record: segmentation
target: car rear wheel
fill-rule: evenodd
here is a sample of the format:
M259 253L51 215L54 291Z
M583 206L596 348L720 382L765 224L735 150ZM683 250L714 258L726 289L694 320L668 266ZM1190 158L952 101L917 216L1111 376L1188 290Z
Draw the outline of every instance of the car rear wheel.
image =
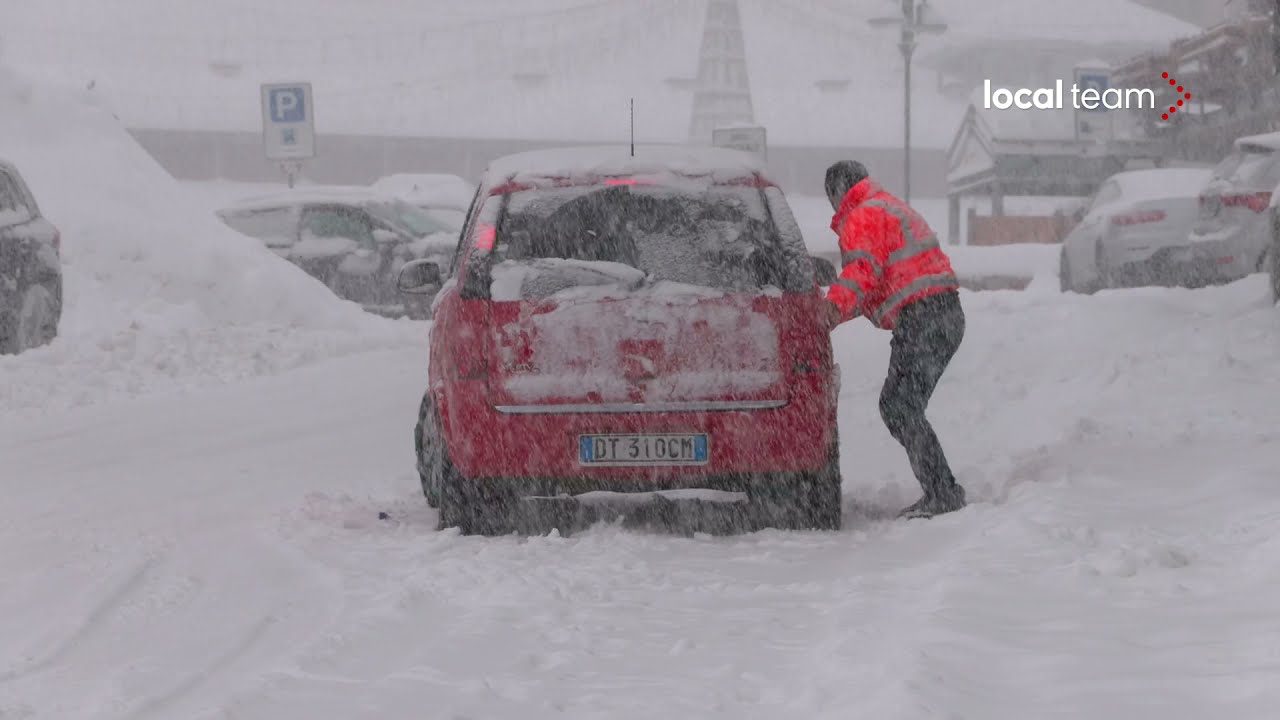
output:
M453 465L436 415L428 400L424 398L425 414L419 423L427 432L418 434L422 439L419 466L423 490L429 504L439 510L438 530L457 527L462 535L505 535L515 530L515 505L518 495L513 484L467 478Z
M817 471L801 474L788 484L776 483L756 489L751 495L763 524L768 527L791 530L840 530L842 526L842 495L838 440L829 449L827 465Z
M439 493L440 460L438 449L442 441L438 428L434 411L429 395L424 394L420 406L417 424L415 426L414 439L417 470L424 495L429 506L433 508L439 508Z
M1060 267L1059 271L1060 285L1060 292L1065 293L1073 291L1069 262L1065 246L1065 244L1060 254Z
M450 461L446 445L442 443L439 448L440 464L439 489L439 516L438 529L442 530L457 526L461 534L492 536L505 535L515 530L514 513L517 493L508 491L508 487L493 481L465 478Z

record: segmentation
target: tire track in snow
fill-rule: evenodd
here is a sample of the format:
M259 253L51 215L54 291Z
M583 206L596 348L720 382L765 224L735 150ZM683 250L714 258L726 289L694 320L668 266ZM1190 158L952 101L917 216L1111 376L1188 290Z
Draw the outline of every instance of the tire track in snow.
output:
M64 659L94 635L105 623L109 616L125 605L127 601L139 591L160 563L160 557L149 557L138 565L119 585L91 610L78 628L65 638L51 651L43 657L22 667L14 668L0 674L0 684L8 683L44 671Z
M278 621L275 615L267 615L258 620L233 644L211 662L197 670L190 671L185 679L165 691L144 700L134 709L122 716L120 720L140 720L151 717L175 717L177 714L158 714L171 708L177 703L207 683L216 675L229 667L252 650Z

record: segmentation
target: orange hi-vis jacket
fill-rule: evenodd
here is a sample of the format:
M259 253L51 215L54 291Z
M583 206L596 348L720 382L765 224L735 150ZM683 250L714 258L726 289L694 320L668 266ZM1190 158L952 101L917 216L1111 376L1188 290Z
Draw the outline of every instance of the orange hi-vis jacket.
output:
M956 290L959 285L949 260L939 245L935 234L924 219L905 203L888 193L874 180L866 177L846 194L833 218L831 228L838 234L843 266L840 278L830 287L827 298L839 309L843 322L864 315L878 328L893 329L899 312L910 303L931 295Z

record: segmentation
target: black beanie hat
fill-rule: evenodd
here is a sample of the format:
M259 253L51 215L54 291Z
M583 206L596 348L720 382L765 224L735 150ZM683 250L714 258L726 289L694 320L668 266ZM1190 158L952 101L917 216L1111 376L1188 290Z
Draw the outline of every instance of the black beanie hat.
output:
M843 197L856 185L870 174L862 163L852 160L842 160L833 164L827 169L825 179L825 190L833 205L838 204Z

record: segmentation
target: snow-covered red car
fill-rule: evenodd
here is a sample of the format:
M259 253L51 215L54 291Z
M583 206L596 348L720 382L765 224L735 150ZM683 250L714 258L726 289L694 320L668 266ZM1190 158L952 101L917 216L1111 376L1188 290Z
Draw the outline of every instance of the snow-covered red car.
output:
M750 154L714 148L640 147L632 157L624 147L531 152L500 159L488 168L469 212L453 274L435 299L428 382L415 432L419 471L427 500L440 508L440 525L483 534L507 532L522 509L549 498L572 498L591 491L637 493L705 491L727 493L771 527L835 529L841 524L841 484L836 422L838 376L815 267L783 193ZM405 265L398 282L402 292L433 287L446 272L425 259Z
M34 197L15 166L0 159L0 354L15 354L47 344L55 338L58 332L62 310L62 276L60 254L60 231L42 216Z

